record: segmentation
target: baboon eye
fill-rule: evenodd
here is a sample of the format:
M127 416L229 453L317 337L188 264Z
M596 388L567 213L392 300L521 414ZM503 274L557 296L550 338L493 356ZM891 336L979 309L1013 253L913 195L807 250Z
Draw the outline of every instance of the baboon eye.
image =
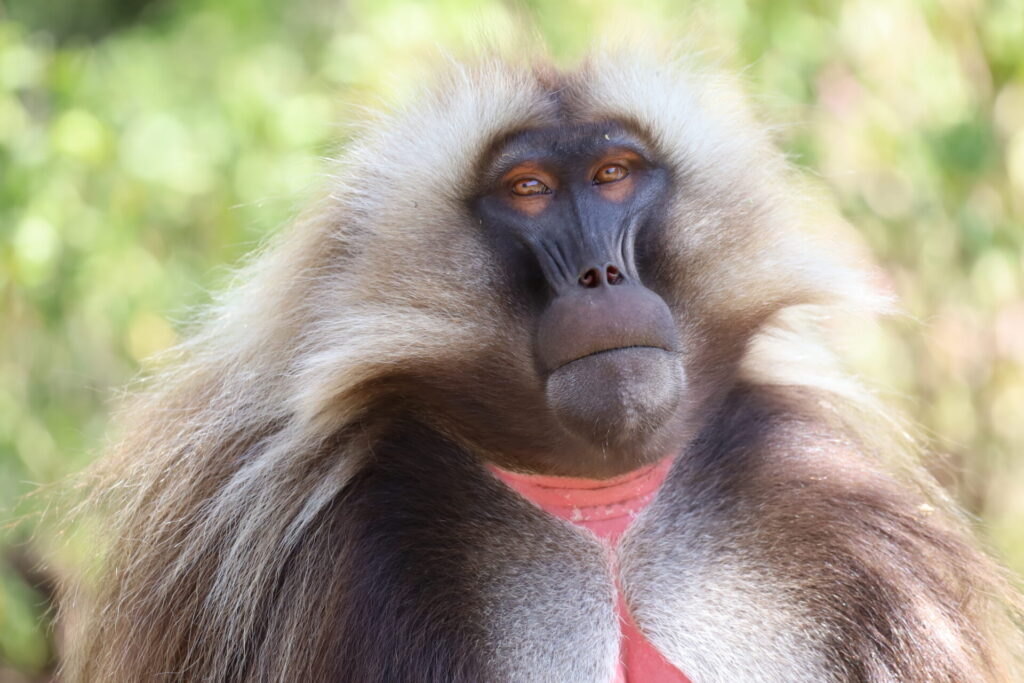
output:
M595 175L593 179L593 184L600 184L613 182L621 180L625 178L629 175L629 171L624 167L618 164L609 164L600 168Z
M523 178L513 182L511 189L513 194L521 196L527 196L543 194L551 194L550 188L538 179L534 178Z

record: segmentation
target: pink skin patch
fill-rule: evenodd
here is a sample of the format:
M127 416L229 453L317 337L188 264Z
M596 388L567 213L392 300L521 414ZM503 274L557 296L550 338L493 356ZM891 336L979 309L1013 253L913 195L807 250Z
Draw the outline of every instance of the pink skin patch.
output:
M670 456L658 462L611 479L604 480L521 474L490 466L492 473L511 488L549 514L589 530L613 549L631 523L653 499L668 473L675 458ZM619 665L613 683L690 683L689 679L665 659L642 634L629 614L620 591L618 598L621 632Z

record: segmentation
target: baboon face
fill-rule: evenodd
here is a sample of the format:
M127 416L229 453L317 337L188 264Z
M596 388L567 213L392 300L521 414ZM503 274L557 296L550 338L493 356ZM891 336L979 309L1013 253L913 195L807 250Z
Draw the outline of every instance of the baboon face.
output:
M670 174L643 139L623 125L609 122L578 125L557 125L519 132L502 141L485 161L484 182L472 205L486 238L507 265L507 284L511 296L526 312L536 373L548 408L561 426L588 444L604 449L635 451L672 422L686 388L686 375L681 358L681 342L671 310L645 279L651 271L646 245L662 223L665 200L671 186Z
M616 70L593 66L569 72L506 71L492 65L454 73L450 85L428 96L422 109L403 111L391 128L356 147L339 175L344 277L336 281L338 320L323 331L375 329L372 345L337 344L345 353L325 354L315 396L332 397L350 380L342 371L357 364L361 402L372 389L377 410L413 412L488 461L514 469L572 476L611 477L680 450L705 420L738 374L750 338L776 311L849 290L842 270L804 238L798 209L790 210L783 163L748 113L728 96L731 88L625 59Z

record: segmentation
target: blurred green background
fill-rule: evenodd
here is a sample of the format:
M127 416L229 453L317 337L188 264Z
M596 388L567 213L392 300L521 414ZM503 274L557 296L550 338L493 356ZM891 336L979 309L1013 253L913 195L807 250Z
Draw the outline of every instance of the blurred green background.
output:
M0 521L0 681L45 680L53 671L60 629L49 623L52 580L75 567L74 553L57 540L60 519L38 523L48 496L24 496L83 467L101 445L109 410L146 358L174 343L189 312L227 279L227 269L324 186L322 162L346 135L339 123L359 114L355 107L408 91L426 52L486 31L501 36L524 22L533 26L562 60L582 54L593 35L652 25L683 35L743 77L794 162L814 175L868 240L907 314L848 339L850 361L918 424L936 453L932 469L979 520L989 542L1013 569L1024 570L1024 0L920 0L645 2L604 3L593 0L504 2L356 0L335 3L322 0L0 0Z

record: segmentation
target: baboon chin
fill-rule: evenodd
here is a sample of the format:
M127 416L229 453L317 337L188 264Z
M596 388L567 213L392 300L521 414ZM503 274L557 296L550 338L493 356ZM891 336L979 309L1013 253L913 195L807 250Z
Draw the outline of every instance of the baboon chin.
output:
M651 347L627 347L598 352L563 365L549 375L546 384L546 394L549 404L561 422L570 430L591 442L608 448L636 450L651 434L661 428L678 407L684 384L683 368L678 358L663 349Z

